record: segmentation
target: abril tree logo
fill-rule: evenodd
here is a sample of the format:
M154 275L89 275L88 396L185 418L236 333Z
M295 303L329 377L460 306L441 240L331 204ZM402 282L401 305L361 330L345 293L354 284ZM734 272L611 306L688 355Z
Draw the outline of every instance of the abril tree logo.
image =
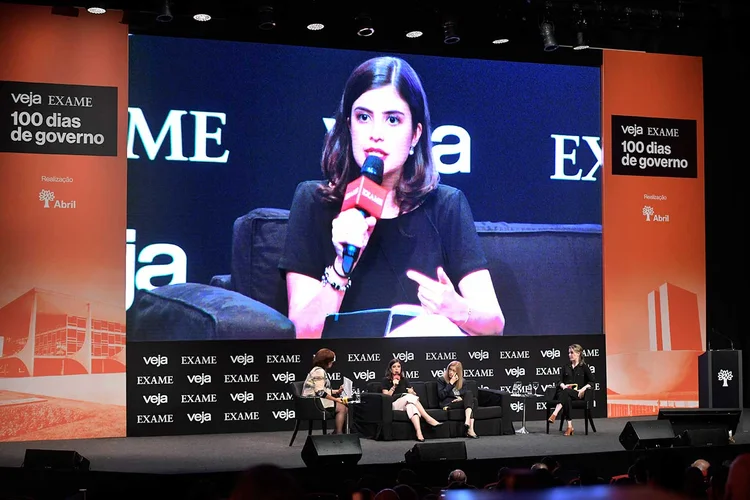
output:
M39 201L44 202L44 209L53 208L72 209L76 209L76 200L66 202L61 200L56 200L55 194L52 190L42 189L39 193ZM54 202L54 203L51 207L49 202Z

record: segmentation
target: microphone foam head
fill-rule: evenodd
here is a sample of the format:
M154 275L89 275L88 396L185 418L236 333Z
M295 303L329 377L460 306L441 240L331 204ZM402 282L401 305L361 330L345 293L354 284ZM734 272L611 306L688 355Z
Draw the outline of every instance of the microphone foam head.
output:
M370 155L366 157L361 169L361 174L378 184L382 184L384 165L383 161L379 156Z

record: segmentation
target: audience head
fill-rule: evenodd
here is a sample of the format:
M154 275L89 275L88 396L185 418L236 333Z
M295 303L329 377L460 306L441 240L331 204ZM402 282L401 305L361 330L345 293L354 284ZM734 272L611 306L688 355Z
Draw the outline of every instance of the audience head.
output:
M407 468L404 468L399 471L397 476L396 483L399 484L413 485L419 483L418 477L416 473L412 470Z
M316 352L313 358L313 367L320 367L324 369L328 369L335 361L335 353L331 350L326 348L322 348Z
M549 470L549 469L547 465L541 462L539 462L533 464L530 469L533 471L534 470L541 470L539 469Z
M693 462L691 466L696 468L700 470L702 473L704 478L708 476L709 471L710 467L710 463L707 461L703 459L699 459L694 462Z
M686 468L683 479L683 493L690 498L705 498L705 492L706 488L703 473L698 467L691 466Z
M449 475L448 480L449 483L455 482L462 483L466 483L467 479L466 473L462 469L457 469L452 471Z
M374 500L400 500L398 494L394 490L389 488L385 488L380 491L375 495Z
M736 457L730 466L726 483L725 496L725 500L737 500L750 498L750 453L745 453Z
M267 464L263 464L252 467L242 474L230 495L229 500L298 500L304 497L304 493L292 476L278 466Z
M399 484L394 486L393 490L397 493L399 500L419 500L419 495L415 489L411 486L407 484Z

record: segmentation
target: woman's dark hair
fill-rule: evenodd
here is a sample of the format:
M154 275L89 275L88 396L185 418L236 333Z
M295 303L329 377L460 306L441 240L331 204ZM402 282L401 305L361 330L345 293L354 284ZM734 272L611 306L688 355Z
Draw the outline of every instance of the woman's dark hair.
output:
M326 369L329 363L335 360L335 353L329 349L325 348L321 348L314 356L313 361L313 367L321 367Z
M397 363L401 364L402 368L402 373L403 371L403 363L397 358L393 358L393 359L389 361L388 366L385 373L385 377L390 380L391 380L393 379L393 375L391 371L391 367L395 364Z
M413 130L416 130L417 124L422 124L422 132L418 142L414 147L414 154L409 156L405 162L402 176L394 191L394 198L400 208L401 213L407 212L418 206L428 193L435 189L439 180L439 175L432 162L431 135L430 119L426 96L419 76L406 61L395 57L377 57L366 61L358 66L349 77L346 83L340 103L336 112L334 125L327 134L321 162L322 171L329 184L320 188L323 199L330 202L341 202L347 185L360 176L360 170L353 157L349 121L353 104L361 95L370 90L393 85L400 96L408 105L411 113Z

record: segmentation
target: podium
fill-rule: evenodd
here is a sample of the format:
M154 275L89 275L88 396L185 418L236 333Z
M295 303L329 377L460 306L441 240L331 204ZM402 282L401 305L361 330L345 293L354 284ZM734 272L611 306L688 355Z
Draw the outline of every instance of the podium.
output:
M699 373L699 408L743 408L742 351L738 350L728 349L726 350L710 350L705 352L698 357Z

